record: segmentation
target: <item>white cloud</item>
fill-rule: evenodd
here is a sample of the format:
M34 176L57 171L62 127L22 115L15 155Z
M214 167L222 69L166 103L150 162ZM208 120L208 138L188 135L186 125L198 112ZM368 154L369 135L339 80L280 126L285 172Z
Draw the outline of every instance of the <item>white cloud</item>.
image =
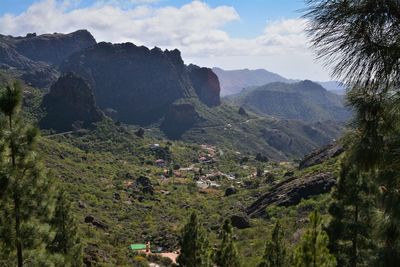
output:
M16 15L8 14L0 17L0 30L1 34L24 35L28 32L46 33L51 32L70 32L79 29L88 29L98 41L123 42L129 41L139 45L154 46L165 48L177 48L181 50L184 57L199 62L210 63L206 65L225 65L221 62L236 62L240 58L242 62L249 63L240 67L265 67L271 64L263 64L259 59L272 59L292 65L293 58L308 60L303 64L313 64L312 60L313 56L307 46L307 40L304 33L304 20L298 19L281 20L268 23L261 35L254 38L232 38L223 28L229 23L240 20L239 15L233 7L225 6L220 6L213 8L200 1L194 1L178 8L169 6L155 7L150 5L160 0L131 0L127 1L115 0L98 1L95 5L83 8L78 6L79 0L58 1L54 0L42 0L31 5L25 12ZM298 73L287 73L292 76L308 76L312 75L302 68ZM327 77L326 72L320 70L321 75ZM233 64L231 68L240 66Z

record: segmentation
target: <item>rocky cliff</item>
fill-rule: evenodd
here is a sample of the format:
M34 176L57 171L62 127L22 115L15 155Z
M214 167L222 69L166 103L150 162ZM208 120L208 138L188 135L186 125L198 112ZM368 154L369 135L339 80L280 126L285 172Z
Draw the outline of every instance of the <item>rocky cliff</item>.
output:
M342 145L336 143L332 143L330 144L325 146L314 151L302 159L299 164L299 168L300 170L316 165L320 164L330 159L338 156L344 152L344 149Z
M306 199L313 196L329 192L336 183L336 179L332 173L322 173L314 175L310 175L302 177L292 177L286 180L285 180L274 186L247 208L247 214L252 217L256 217L265 214L265 210L269 205L284 206L290 206L298 204L302 199Z
M44 96L43 101L41 106L46 113L46 115L40 122L40 127L48 129L53 129L57 131L67 131L82 127L90 127L92 123L102 120L104 116L100 109L96 106L94 97L91 89L85 81L71 73L69 73L59 78L57 82L53 84L48 94Z
M87 80L93 88L97 102L102 109L111 109L117 111L119 120L126 123L145 124L153 123L164 117L170 107L177 99L197 97L209 105L217 105L219 101L219 86L218 79L210 71L199 68L191 72L185 65L178 50L164 51L158 48L150 49L142 46L140 47L130 43L118 44L100 43L73 55L60 67L63 72L74 71ZM191 77L196 81L192 82Z
M189 65L188 67L190 79L195 90L201 101L210 107L220 105L220 90L221 92L219 80L216 74L209 68L202 68L195 65Z

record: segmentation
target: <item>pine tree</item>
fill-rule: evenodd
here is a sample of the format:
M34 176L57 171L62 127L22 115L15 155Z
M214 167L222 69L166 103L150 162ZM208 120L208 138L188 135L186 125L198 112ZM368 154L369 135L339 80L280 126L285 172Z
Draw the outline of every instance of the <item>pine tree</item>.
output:
M206 232L200 224L198 220L198 216L197 213L193 212L190 217L189 222L184 226L181 237L179 241L180 250L180 254L177 259L178 266L187 267L206 267L210 266L209 259L209 245Z
M373 253L374 245L372 233L373 233L373 218L375 203L375 187L370 176L365 174L363 175L356 171L354 164L345 160L342 165L341 172L337 187L332 195L333 201L329 208L332 219L327 228L330 243L329 247L336 257L339 265L344 267L349 266L353 267L360 266L371 266L373 262Z
M374 254L379 256L374 266L397 266L400 261L400 198L399 190L400 186L400 152L400 127L399 123L400 95L400 52L400 6L398 0L365 0L355 1L341 0L335 1L309 0L310 11L305 16L309 21L308 33L320 58L327 59L327 63L333 66L333 75L345 82L348 87L348 101L355 112L354 129L355 135L352 148L347 154L356 167L357 177L368 175L373 178L376 185L380 187L378 207L381 211L380 222L375 225L379 233L374 241L378 246L378 250Z
M3 260L7 262L9 266L16 265L20 267L24 265L33 265L34 259L43 249L43 244L49 233L48 216L51 212L52 193L51 186L51 180L47 177L43 167L39 160L35 150L38 132L37 128L25 126L20 117L20 109L22 94L20 86L16 83L11 86L7 86L0 94L0 110L4 115L1 127L1 142L0 180L2 185L0 195L0 238Z
M328 247L329 239L325 231L321 230L321 217L318 211L314 211L310 216L310 224L308 228L305 232L301 240L299 245L295 251L294 260L294 265L298 267L332 267L336 266L336 260L334 256L329 252Z
M228 218L224 223L222 230L222 241L216 253L215 258L215 264L219 267L241 267L240 260L237 249L235 243L233 239L233 231L232 226Z
M262 262L259 265L259 267L284 267L288 265L287 259L286 250L284 242L284 233L282 229L279 221L277 221L272 232L270 240L268 240L266 246L265 251Z
M67 198L65 191L62 188L58 193L56 205L54 215L51 221L52 228L54 229L55 235L53 239L49 245L49 249L52 253L56 253L63 254L65 258L65 264L75 267L82 266L82 251L80 243L78 236L76 223L73 216L71 212L71 205Z

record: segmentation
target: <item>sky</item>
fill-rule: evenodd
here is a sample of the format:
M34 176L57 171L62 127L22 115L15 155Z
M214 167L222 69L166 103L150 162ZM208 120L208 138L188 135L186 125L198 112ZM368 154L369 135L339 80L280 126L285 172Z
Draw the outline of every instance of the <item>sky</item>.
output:
M155 46L165 49L179 49L186 64L192 63L202 66L230 69L266 69L292 79L309 79L321 81L330 80L329 71L317 61L304 32L306 21L300 17L305 8L304 0L154 0L0 0L0 34L22 36L34 31L38 34L55 32L68 33L80 29L88 29L97 40L116 43L125 42L132 42L137 45L144 45L151 48Z

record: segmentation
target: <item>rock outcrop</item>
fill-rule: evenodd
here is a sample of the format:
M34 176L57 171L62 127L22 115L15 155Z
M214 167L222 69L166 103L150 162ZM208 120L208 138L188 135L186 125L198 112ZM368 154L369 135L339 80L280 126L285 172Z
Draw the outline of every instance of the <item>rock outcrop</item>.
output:
M303 169L316 165L320 164L330 159L338 156L344 152L344 148L340 145L336 143L333 143L328 145L314 151L310 154L303 158L301 162L299 164L299 170Z
M210 107L217 106L221 103L220 100L220 84L218 78L214 72L209 68L199 67L195 65L189 65L188 67L190 79L195 90L201 101Z
M251 227L249 219L246 217L248 216L234 215L230 217L231 223L233 227L240 229L245 229Z
M336 179L332 173L321 173L319 174L302 177L292 177L274 186L263 195L250 206L246 210L247 214L252 217L256 217L265 214L265 210L269 205L284 206L290 206L298 204L302 199L306 199L313 196L329 192L336 183Z
M63 72L73 71L88 81L93 88L97 103L103 110L108 109L115 110L118 114L118 120L122 122L144 125L158 121L170 110L170 106L179 99L192 98L198 98L204 103L210 106L219 105L219 85L218 78L209 69L186 67L178 50L167 50L163 51L159 48L149 49L143 46L137 46L131 43L117 44L106 43L102 42L74 54L60 67Z
M64 76L60 77L56 83L52 85L49 93L45 95L41 106L46 113L45 117L40 122L40 127L48 129L53 129L57 131L68 131L73 129L73 127L90 127L92 123L102 120L104 116L100 109L96 105L92 91L86 82L72 73L69 73Z
M169 107L174 101L195 94L189 79L186 74L186 69L178 50L171 51L155 48L151 50L143 46L139 47L131 43L117 44L105 43L103 42L75 54L68 59L61 67L63 72L73 71L89 82L93 89L98 105L103 109L110 108L118 112L119 121L144 125L156 121L165 115Z

